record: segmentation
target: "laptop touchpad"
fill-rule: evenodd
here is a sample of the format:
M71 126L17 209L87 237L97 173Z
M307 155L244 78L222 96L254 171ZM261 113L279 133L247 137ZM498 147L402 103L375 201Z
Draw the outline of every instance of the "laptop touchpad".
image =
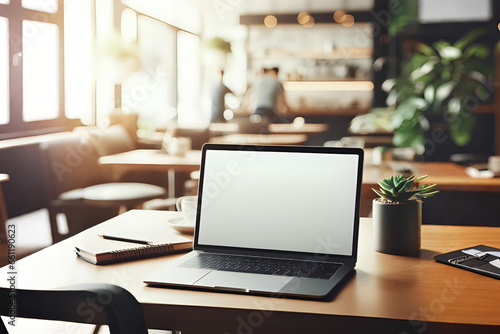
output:
M194 284L196 286L215 288L222 288L239 289L253 291L272 291L277 292L294 277L264 275L245 273L241 273L218 271L213 271L205 276Z

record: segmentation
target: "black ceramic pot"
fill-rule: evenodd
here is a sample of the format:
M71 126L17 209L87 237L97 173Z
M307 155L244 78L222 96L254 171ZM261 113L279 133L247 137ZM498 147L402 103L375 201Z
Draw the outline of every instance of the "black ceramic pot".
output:
M381 203L376 198L373 202L373 220L374 242L375 250L382 253L398 255L417 255L420 249L421 235L422 206L420 201L410 200L403 204Z

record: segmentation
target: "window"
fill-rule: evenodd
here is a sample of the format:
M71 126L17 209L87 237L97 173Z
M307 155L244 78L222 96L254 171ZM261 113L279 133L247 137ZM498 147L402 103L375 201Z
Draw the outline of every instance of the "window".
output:
M199 17L181 6L184 10L176 9L176 15L162 16L163 8L171 7L172 3L154 2L149 4L149 15L115 0L0 0L0 139L72 129L79 124L99 124L116 108L121 108L126 112L137 112L139 116L139 126L143 128L162 128L176 118L184 123L198 122L200 118L199 102L200 88L199 36L186 30L189 22L199 22ZM144 9L142 1L135 4ZM120 20L116 20L116 15L121 15ZM183 1L174 1L180 5Z
M0 139L46 132L67 128L69 123L62 112L64 99L62 95L62 35L62 3L60 6L57 0L24 0L0 5L0 69Z
M9 38L8 27L8 19L0 16L0 124L7 124L10 118L9 111L9 51L8 42Z
M58 8L58 4L57 0L22 0L22 6L25 8L44 12L53 13L57 12Z
M64 50L65 58L64 69L65 87L64 91L65 97L65 114L68 119L81 119L82 123L87 124L92 124L93 120L93 88L92 53L93 49L92 32L92 0L79 0L77 1L69 1L64 8Z
M168 122L176 117L177 97L176 62L176 30L162 22L139 14L138 21L138 46L142 67L141 71L131 74L122 85L122 109L127 112L137 112L139 116L140 127L148 129L167 126Z
M178 66L178 122L181 124L191 124L200 123L202 116L200 110L200 79L201 75L200 70L200 40L198 36L183 31L179 31L178 36L178 46L177 50Z
M53 119L57 118L59 114L59 37L58 27L54 24L24 20L23 27L23 121L28 122L33 121Z

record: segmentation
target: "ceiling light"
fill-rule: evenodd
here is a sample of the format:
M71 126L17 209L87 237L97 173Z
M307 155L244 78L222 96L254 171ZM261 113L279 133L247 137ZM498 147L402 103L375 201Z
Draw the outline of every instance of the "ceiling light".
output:
M344 20L344 16L345 18L346 14L345 12L341 10L337 10L333 15L334 20L338 23L342 23Z
M307 23L309 21L311 16L306 12L301 12L297 15L297 19L298 23L302 25Z
M276 17L272 15L269 15L264 18L264 25L269 28L272 28L276 26L277 24L277 19Z
M313 26L315 22L313 17L309 15L308 21L306 23L302 24L303 27L308 28L312 27Z
M343 17L342 25L346 27L349 27L353 25L355 21L353 16L348 14Z

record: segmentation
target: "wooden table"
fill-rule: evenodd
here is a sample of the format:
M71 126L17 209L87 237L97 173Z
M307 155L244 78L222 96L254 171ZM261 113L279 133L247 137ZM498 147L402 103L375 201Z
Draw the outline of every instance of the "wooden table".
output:
M168 154L159 150L140 149L121 153L108 156L104 156L99 159L100 164L108 166L112 169L112 173L118 178L122 176L127 172L132 170L145 171L168 171L168 181L169 185L168 193L171 198L175 197L175 172L191 172L199 169L201 161L201 151L195 150L188 151L185 156L179 156Z
M437 189L445 191L484 192L500 192L500 178L474 178L468 175L465 171L466 167L450 162L411 162L411 165L416 169L415 174L418 176L429 175L423 182L430 184L438 184ZM385 162L380 165L373 164L370 150L365 150L366 153L364 162L361 201L361 216L367 216L371 213L372 200L378 196L370 188L379 188L378 181L400 173L394 170L391 164L396 162Z
M410 164L417 168L416 175L429 175L424 182L430 184L435 183L439 185L440 190L467 191L500 192L500 178L474 178L468 175L465 171L466 167L450 162L416 162ZM378 186L376 182L381 179L386 178L399 173L394 170L388 162L381 165L377 165L367 162L364 164L363 177L363 186L372 187Z
M328 124L324 124L306 123L305 124L287 123L283 124L279 123L269 124L268 128L271 134L318 134L326 131L330 128Z
M18 288L46 289L81 283L102 282L117 284L129 290L144 306L148 327L182 330L183 334L192 333L330 333L334 330L343 333L500 333L500 319L498 308L500 301L500 281L495 279L435 262L431 257L440 253L481 244L500 247L500 229L493 227L438 226L422 225L422 250L419 257L403 257L378 253L373 250L371 219L365 218L361 219L360 227L358 259L356 274L337 294L332 301L323 302L220 293L146 287L142 281L152 271L177 257L173 256L105 266L95 266L76 258L73 249L81 239L93 237L105 226L118 225L125 219L141 220L164 226L168 220L179 215L175 211L132 211L85 231L21 260L17 264ZM3 278L7 276L8 267L2 269ZM1 286L6 286L7 282L2 280Z
M301 134L230 134L228 135L220 136L211 138L210 141L211 143L224 144L239 144L262 145L299 145L304 144L307 140L307 135Z
M288 123L280 124L282 123L274 123L268 125L268 129L271 134L318 134L327 131L330 125L326 124L306 123L301 125L300 124ZM236 123L211 123L209 126L209 130L213 133L225 134L232 133L237 133L239 130L239 125Z

